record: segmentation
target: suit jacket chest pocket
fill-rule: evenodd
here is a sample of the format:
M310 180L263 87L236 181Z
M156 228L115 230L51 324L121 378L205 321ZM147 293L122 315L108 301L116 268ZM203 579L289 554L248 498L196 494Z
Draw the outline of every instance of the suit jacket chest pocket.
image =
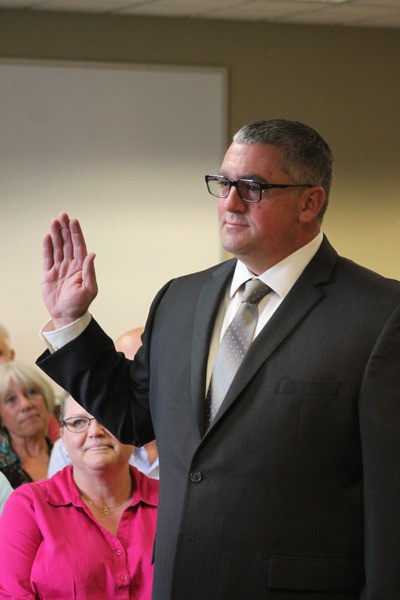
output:
M299 461L298 466L302 465L310 468L312 464L321 468L327 467L327 461L331 464L342 460L343 453L355 451L352 445L358 438L358 419L356 403L351 402L347 396L341 392L341 382L329 380L319 381L289 380L285 379L280 381L276 410L277 419L276 426L283 435Z
M279 395L286 395L302 397L308 397L311 399L321 398L321 399L334 397L338 395L340 387L340 382L336 381L315 381L293 380L285 379L280 382L279 389Z

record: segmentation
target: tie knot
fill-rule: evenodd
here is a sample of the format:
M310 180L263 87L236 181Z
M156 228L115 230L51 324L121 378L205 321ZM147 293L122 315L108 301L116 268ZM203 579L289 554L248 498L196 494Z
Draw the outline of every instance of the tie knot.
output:
M259 279L252 279L246 282L245 287L244 294L242 302L246 302L252 304L258 304L265 295L271 291L271 289Z

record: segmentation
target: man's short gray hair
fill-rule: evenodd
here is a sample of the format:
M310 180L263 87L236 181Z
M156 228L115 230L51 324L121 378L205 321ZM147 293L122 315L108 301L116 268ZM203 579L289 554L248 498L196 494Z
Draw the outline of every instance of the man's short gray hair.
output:
M258 121L243 127L234 135L233 142L241 144L268 144L279 148L282 154L282 170L292 179L293 183L306 183L324 188L326 195L325 202L320 212L319 217L321 221L327 208L332 179L333 165L332 152L328 144L319 133L309 126L297 121L281 119L273 119L262 121Z

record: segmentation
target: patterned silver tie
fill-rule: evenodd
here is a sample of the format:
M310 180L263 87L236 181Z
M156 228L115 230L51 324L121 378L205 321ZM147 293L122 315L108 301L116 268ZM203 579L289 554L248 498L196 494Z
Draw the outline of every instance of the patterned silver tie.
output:
M212 375L206 399L205 420L206 430L214 419L238 369L252 341L258 319L258 304L263 297L272 290L259 279L251 279L246 283L242 302L234 318L224 334L216 354Z

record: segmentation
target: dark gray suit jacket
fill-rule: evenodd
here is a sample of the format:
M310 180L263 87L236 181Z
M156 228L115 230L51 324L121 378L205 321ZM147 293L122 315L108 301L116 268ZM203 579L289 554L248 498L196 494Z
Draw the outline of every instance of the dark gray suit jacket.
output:
M94 320L78 338L52 355L45 353L37 363L123 441L138 444L151 440L154 431L159 446L161 480L159 518L156 537L154 599L161 600L400 600L400 283L385 279L337 255L325 238L322 246L249 350L209 432L204 435L203 419L207 357L217 309L235 268L234 259L206 271L173 280L160 291L151 307L141 350L133 364L114 352L114 345Z

